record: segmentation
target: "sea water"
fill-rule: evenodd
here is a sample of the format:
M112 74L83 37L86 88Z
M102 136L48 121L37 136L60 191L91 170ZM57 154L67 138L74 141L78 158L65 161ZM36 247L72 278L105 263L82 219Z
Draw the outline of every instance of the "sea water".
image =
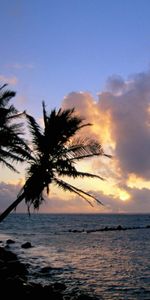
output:
M66 283L69 289L79 289L92 295L96 295L100 299L110 299L120 300L124 299L131 300L137 299L141 300L146 299L150 299L150 227L150 214L140 215L129 215L85 214L32 214L30 217L26 214L20 214L14 213L7 217L0 225L0 239L4 245L6 240L11 238L16 242L10 246L11 250L16 252L22 261L28 264L30 272L29 281L38 281L47 284L53 281L58 281ZM27 241L31 243L33 247L26 249L21 248L21 244ZM101 231L101 229L115 228L119 225L128 230L107 230ZM43 270L47 270L46 274Z

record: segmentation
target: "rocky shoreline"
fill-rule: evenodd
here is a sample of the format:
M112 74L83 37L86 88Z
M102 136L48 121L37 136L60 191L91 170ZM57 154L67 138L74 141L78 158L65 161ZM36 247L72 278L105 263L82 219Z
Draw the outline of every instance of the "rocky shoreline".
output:
M7 298L10 294L12 299L21 297L24 299L28 299L42 296L44 300L48 299L55 300L98 300L97 298L86 295L81 292L74 294L65 294L66 286L64 283L55 282L55 283L43 286L42 284L37 283L33 283L28 282L28 274L29 276L28 266L24 264L18 259L17 255L10 250L8 245L15 241L9 240L8 239L6 247L0 247L0 277L1 295L3 295ZM21 246L27 248L32 246L26 243Z
M103 228L91 229L87 230L83 229L77 230L79 229L69 229L68 232L75 233L92 233L99 232L114 231L124 231L129 230L144 229L150 229L150 225L144 226L143 227L139 226L125 227L121 226L123 225L119 225L116 227L109 227L107 226Z

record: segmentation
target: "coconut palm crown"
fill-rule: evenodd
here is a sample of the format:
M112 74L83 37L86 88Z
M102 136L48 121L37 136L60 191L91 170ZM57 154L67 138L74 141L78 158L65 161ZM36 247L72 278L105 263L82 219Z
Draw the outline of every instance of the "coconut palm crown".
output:
M20 193L21 196L22 192L29 208L31 204L35 207L33 208L38 208L44 199L43 192L46 188L47 193L49 193L49 184L54 183L63 189L74 193L82 197L92 205L90 198L95 200L99 203L102 204L98 199L86 192L64 181L64 177L68 176L73 178L84 177L89 177L103 179L102 177L89 173L78 171L75 166L75 162L88 157L92 157L96 155L103 155L110 156L105 154L100 144L94 140L75 138L76 133L86 126L90 126L92 124L86 123L85 124L83 119L75 115L74 109L60 110L52 110L50 114L46 113L45 104L43 101L43 110L44 130L40 127L32 116L27 115L27 117L29 128L32 138L32 143L34 155L34 158L27 171L26 183Z
M6 89L7 84L5 84L0 87L0 163L1 163L10 169L14 171L17 171L15 167L14 168L14 163L22 162L27 159L30 159L30 154L31 152L29 148L24 140L22 136L23 134L23 124L17 121L16 123L16 120L24 114L22 113L18 113L17 109L13 105L9 103L11 99L17 94L13 91L7 90Z

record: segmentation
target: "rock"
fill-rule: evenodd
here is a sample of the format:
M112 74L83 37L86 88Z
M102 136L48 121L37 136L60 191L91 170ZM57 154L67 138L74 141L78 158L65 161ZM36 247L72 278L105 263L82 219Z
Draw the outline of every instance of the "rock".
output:
M28 295L33 299L41 297L45 300L63 300L63 296L62 296L61 292L57 291L55 291L53 287L51 285L47 286L44 286L44 288L41 284L33 283L31 285L26 287L25 290L28 290Z
M30 242L26 242L20 246L23 248L26 249L33 247L32 246Z
M52 270L52 267L48 266L41 268L40 273L47 274Z
M8 244L14 244L16 242L14 240L10 239L9 239L5 242Z
M56 282L56 284L55 282L53 286L55 290L59 291L63 291L67 288L65 284L58 282Z
M117 230L123 230L123 227L120 225L118 225L116 229Z
M108 226L105 226L104 231L108 231L109 230Z
M25 279L28 272L26 266L18 260L17 256L13 253L12 252L0 247L0 278L1 280L4 279L11 277L14 278L17 276L18 278L18 276Z
M10 251L5 249L6 248L0 247L0 259L4 260L5 261L13 260L17 260L17 258L16 254L15 254Z
M10 275L18 275L23 277L28 274L28 272L24 264L23 264L19 261L17 260L13 260L15 261L9 261L7 264L7 265L9 272Z
M0 269L2 266L3 268L5 263L3 259L0 259Z
M5 249L9 249L10 247L10 245L8 243L5 247Z

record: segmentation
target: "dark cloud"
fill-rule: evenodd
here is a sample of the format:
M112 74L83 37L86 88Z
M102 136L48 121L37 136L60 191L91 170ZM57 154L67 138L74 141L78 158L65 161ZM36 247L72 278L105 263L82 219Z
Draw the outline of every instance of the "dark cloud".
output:
M125 90L126 86L124 81L122 77L120 76L113 75L115 76L110 76L107 81L106 86L106 90L112 92L112 93L116 93L117 91L117 94L121 92L123 91L121 90Z
M112 136L116 143L116 149L115 154L119 161L122 172L125 176L129 173L133 173L144 178L149 178L150 174L150 161L149 157L150 141L150 129L149 125L150 115L148 110L150 103L150 73L135 75L129 82L124 82L122 91L118 88L121 93L116 95L111 92L106 92L102 93L99 97L99 109L104 111L104 113L109 110L112 120Z

